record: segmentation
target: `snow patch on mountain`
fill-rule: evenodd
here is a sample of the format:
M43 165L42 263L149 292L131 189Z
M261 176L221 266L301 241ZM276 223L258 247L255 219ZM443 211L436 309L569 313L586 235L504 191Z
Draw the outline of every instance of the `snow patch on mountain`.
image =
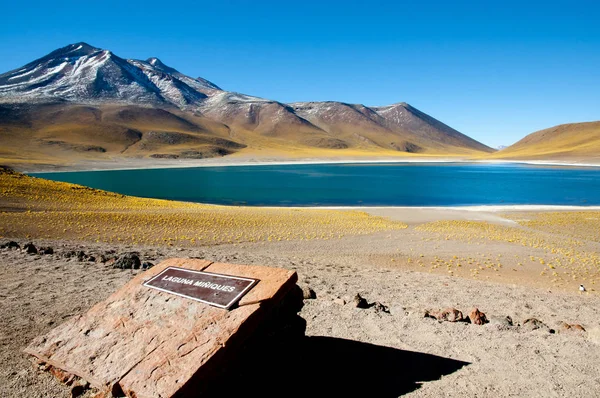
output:
M151 58L147 61L127 60L120 58L109 51L96 48L85 43L76 43L57 50L19 69L0 75L0 99L9 100L23 99L30 100L56 99L82 103L118 102L163 105L173 105L180 108L186 108L197 105L210 93L221 91L219 87L204 79L194 79L184 75L162 63L158 58Z

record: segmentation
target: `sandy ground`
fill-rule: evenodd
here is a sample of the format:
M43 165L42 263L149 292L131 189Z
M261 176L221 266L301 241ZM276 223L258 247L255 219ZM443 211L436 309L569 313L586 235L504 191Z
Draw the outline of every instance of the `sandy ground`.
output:
M490 270L490 279L449 276L435 272L423 272L405 261L389 262L391 257L403 258L413 252L462 255L476 254L470 245L457 241L425 240L425 234L412 227L404 230L330 240L245 243L196 248L125 246L46 240L33 243L55 247L55 255L29 255L20 251L5 250L0 253L0 313L3 318L0 329L2 347L0 361L0 397L69 397L70 391L49 376L35 369L21 350L35 337L70 317L83 312L121 286L139 271L113 269L104 264L63 258L62 254L71 250L81 250L94 255L117 253L135 249L143 260L156 262L168 257L199 257L217 261L282 267L297 270L301 282L315 290L318 299L307 300L300 314L307 322L307 335L329 337L328 342L358 342L384 347L403 361L395 363L398 374L410 370L411 384L401 386L393 383L394 372L384 368L385 364L353 357L353 364L338 363L332 366L347 368L349 378L355 370L371 375L364 380L396 393L427 397L450 396L496 397L500 396L587 397L600 395L600 323L597 316L600 298L595 292L579 293L575 287L563 291L535 286L535 280L514 284L514 278L505 278ZM461 323L441 323L423 316L424 310L454 307L465 312L476 306L490 318L509 316L518 324L533 316L558 332L553 334L545 330L530 331L523 327L506 327L490 323L484 326ZM390 307L390 314L379 313L372 309L356 309L350 303L357 292L371 302L378 301ZM485 245L486 256L514 254L514 247L506 242ZM559 332L560 321L582 324L588 332ZM436 363L426 353L448 359L451 363L436 374ZM378 381L377 374L393 375ZM523 248L524 254L532 253L531 249ZM349 303L340 305L338 298Z

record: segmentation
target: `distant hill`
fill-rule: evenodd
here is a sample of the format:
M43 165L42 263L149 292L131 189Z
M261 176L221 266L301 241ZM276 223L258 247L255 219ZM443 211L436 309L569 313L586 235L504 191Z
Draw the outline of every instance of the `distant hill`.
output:
M166 65L157 58L138 60L121 58L110 51L97 48L85 43L76 43L56 50L20 68L0 75L0 159L4 162L51 162L72 161L82 158L155 157L196 158L228 155L237 152L299 154L309 156L332 155L383 154L457 155L464 156L488 154L494 150L466 136L428 115L405 103L376 107L336 102L306 102L289 104L224 90L206 79L189 77Z
M600 163L600 121L592 122L565 124L534 132L516 143L492 155L493 158L510 159L555 160Z

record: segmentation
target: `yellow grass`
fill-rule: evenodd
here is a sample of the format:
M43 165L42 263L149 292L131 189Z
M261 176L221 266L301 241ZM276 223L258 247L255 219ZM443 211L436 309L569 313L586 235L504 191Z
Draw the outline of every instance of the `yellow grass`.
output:
M14 237L65 239L104 242L119 242L132 244L203 245L244 242L320 239L333 239L348 235L360 235L381 231L407 228L406 224L368 215L364 212L302 209L282 209L216 206L125 196L66 183L55 182L31 177L16 173L0 173L0 235Z
M556 287L563 287L574 280L592 285L600 284L600 255L594 242L599 242L600 212L580 212L568 213L537 213L529 215L533 220L526 219L519 222L519 227L504 226L475 221L438 221L417 226L417 230L438 234L442 239L463 241L472 244L483 242L503 242L532 249L532 252L544 252L543 256L531 255L526 259L519 259L519 266L525 262L537 264L540 269L540 275L549 279ZM470 270L476 275L488 264L478 265ZM502 267L502 261L498 260L492 267ZM523 214L508 216L520 220ZM577 225L584 225L581 230L577 230Z

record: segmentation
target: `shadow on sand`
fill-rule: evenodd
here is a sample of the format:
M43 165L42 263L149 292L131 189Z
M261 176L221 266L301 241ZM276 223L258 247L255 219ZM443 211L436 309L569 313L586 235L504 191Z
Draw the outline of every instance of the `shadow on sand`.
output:
M418 389L425 382L437 380L460 369L470 363L418 352L407 351L338 338L315 336L302 336L291 339L258 340L243 353L237 364L224 374L222 378L206 396L222 396L301 397L336 397L340 396L355 397L397 397Z
M212 368L217 372L211 382L193 381L180 391L180 397L240 397L249 396L272 397L397 397L420 388L424 382L437 380L456 371L470 363L418 352L407 351L350 340L320 336L305 336L306 321L297 314L303 306L302 292L297 288L287 295L281 307L268 322L263 322L263 327L232 356Z

